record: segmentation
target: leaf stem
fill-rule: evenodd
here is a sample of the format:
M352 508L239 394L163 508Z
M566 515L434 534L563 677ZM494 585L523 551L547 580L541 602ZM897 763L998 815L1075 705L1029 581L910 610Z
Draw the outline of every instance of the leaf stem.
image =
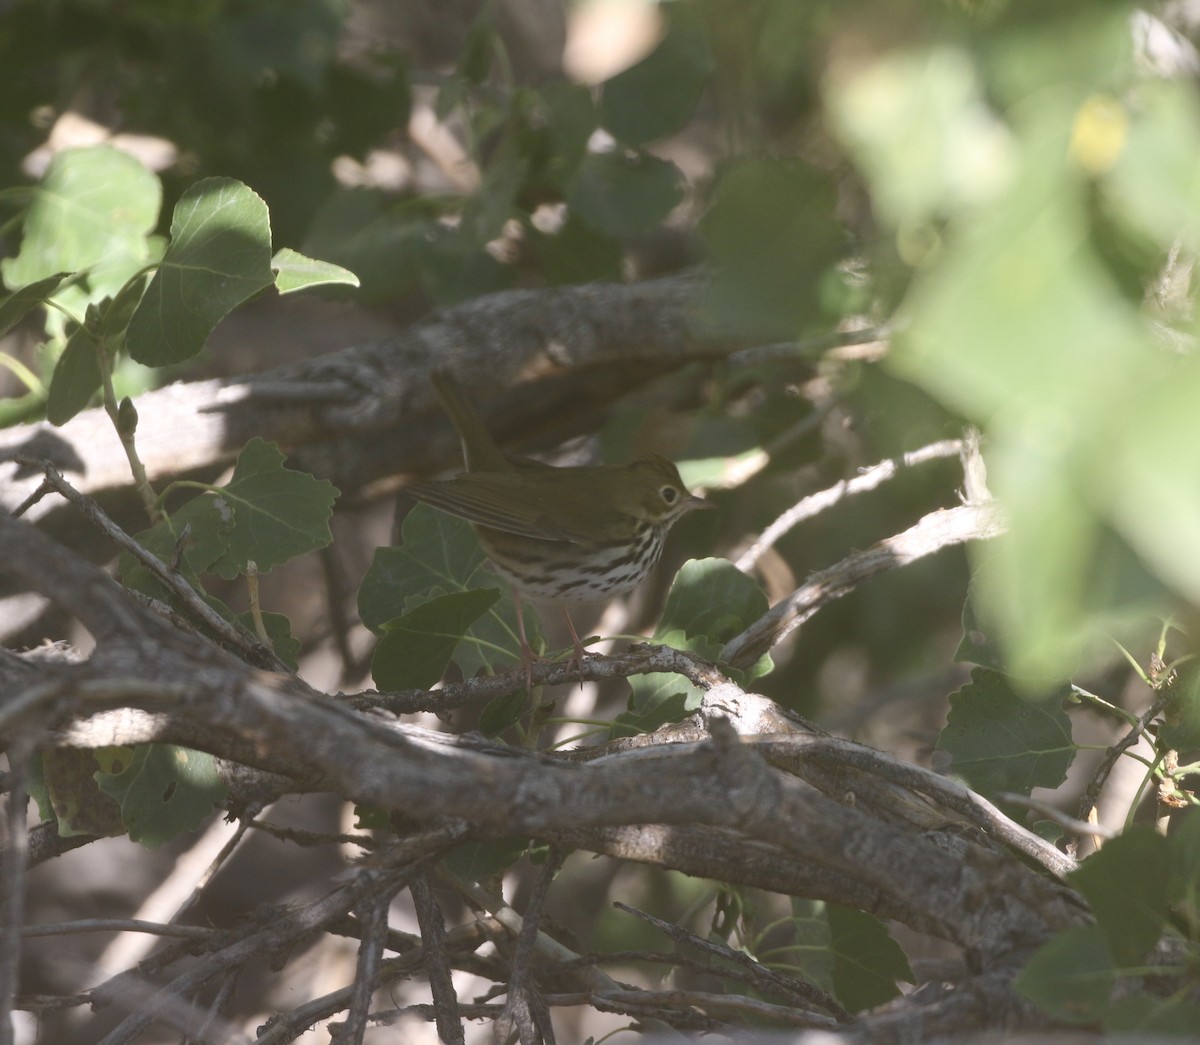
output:
M147 512L152 526L163 520L164 514L158 505L157 498L135 445L136 415L131 402L129 410L122 416L121 404L118 404L112 380L112 361L101 339L94 337L94 344L99 370L101 375L104 407L115 429L131 469L135 487Z

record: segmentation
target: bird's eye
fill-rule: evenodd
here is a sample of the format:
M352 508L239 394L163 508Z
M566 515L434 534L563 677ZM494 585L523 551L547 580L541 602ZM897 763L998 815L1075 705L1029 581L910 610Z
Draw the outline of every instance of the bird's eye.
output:
M660 489L660 496L667 505L672 505L678 500L680 493L674 486L666 485Z

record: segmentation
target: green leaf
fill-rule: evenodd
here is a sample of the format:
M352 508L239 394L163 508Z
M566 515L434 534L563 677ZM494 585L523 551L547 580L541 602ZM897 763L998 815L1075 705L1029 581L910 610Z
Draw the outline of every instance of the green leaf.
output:
M1168 896L1172 907L1178 911L1188 928L1189 935L1193 942L1200 942L1200 817L1193 815L1176 818L1167 839L1169 852L1170 880Z
M479 731L486 737L496 737L519 722L529 709L530 705L529 697L524 688L489 700L481 711L479 721Z
M67 277L69 272L57 272L21 287L0 301L0 338L15 327L30 311L45 304Z
M681 650L693 652L707 660L718 661L723 644L763 614L768 608L767 598L755 582L727 560L716 558L686 561L673 580L653 641ZM704 691L675 673L650 673L630 679L631 693L628 710L616 719L617 724L636 731L650 731L669 721L677 721L698 707ZM773 667L769 656L764 656L747 672L737 674L740 679L755 678L767 673Z
M88 406L92 397L101 387L102 377L96 352L100 349L100 343L85 326L79 326L72 332L52 374L46 402L47 419L54 425L62 425Z
M536 114L528 131L533 137L528 149L533 164L535 177L546 181L560 192L566 191L573 182L587 153L587 145L597 125L597 114L591 91L584 86L552 81L531 92L535 105Z
M879 921L868 914L829 903L826 910L830 931L830 947L833 957L832 978L837 999L850 1011L855 1013L884 1003L899 995L898 979L913 984L916 979L902 950Z
M803 898L791 897L790 901L791 913L788 922L792 929L792 939L781 951L773 953L770 960L773 967L786 966L789 971L794 969L807 981L831 994L835 992L834 977L835 957L831 949L832 936L825 902ZM758 959L765 962L768 958L756 947Z
M60 151L52 160L36 191L25 218L19 255L0 263L6 285L23 288L58 273L91 269L86 290L78 288L70 299L74 309L82 313L82 302L113 293L138 269L150 260L148 237L156 225L161 203L161 187L157 177L131 155L106 145Z
M1003 675L979 668L972 671L971 682L950 697L950 714L935 746L953 757L953 771L963 777L972 788L987 796L1007 791L1028 795L1035 786L1054 788L1062 783L1076 749L1071 739L1071 722L1061 707L1058 695L1038 701L1024 699L1013 691Z
M277 252L271 263L275 276L275 285L280 294L287 294L317 286L341 284L360 287L359 278L351 271L335 264L310 258L290 248L284 248Z
M152 850L180 833L195 829L222 804L227 794L227 787L218 774L215 759L208 754L166 744L148 744L133 748L132 760L115 759L106 764L101 758L102 770L96 778L101 790L119 803L123 821L131 839Z
M1104 509L1113 526L1157 576L1191 601L1200 601L1200 564L1191 553L1200 535L1200 478L1190 466L1187 445L1200 437L1200 417L1194 407L1200 396L1200 361L1193 356L1161 367L1162 350L1155 348L1139 359L1128 344L1129 363L1144 367L1123 390L1110 389L1110 403L1081 467L1087 470L1088 491ZM1144 510L1136 510L1130 500L1141 501ZM1133 597L1145 597L1135 587ZM1138 380L1153 375L1154 381ZM1200 153L1195 161L1200 170Z
M1148 568L1191 599L1200 591L1200 568L1188 551L1200 530L1196 478L1182 461L1196 432L1197 367L1194 360L1161 350L1139 295L1130 296L1125 271L1145 271L1144 253L1166 255L1175 236L1193 223L1177 206L1195 197L1200 137L1180 112L1132 115L1119 101L1129 76L1101 56L1130 52L1126 16L1113 10L1095 21L1071 20L1072 32L1037 43L1025 37L996 64L1004 90L988 84L993 95L1009 96L1005 174L982 194L953 157L963 142L995 125L998 118L979 106L984 93L964 51L872 72L899 78L864 93L851 142L871 180L874 201L895 221L895 250L913 269L904 308L911 322L896 338L887 364L987 430L989 484L1006 511L1010 530L977 573L981 615L989 621L1017 675L1066 675L1101 614L1139 614L1156 595ZM886 117L894 104L929 143L916 162L938 165L934 182L914 172L908 187L898 186L888 156L915 137ZM919 101L933 91L955 105L923 115ZM1136 126L1148 135L1136 161L1124 130ZM1136 192L1123 182L1126 164L1141 163ZM1167 126L1178 126L1182 135L1167 143ZM1108 125L1095 114L1106 109L1114 115ZM1146 203L1161 193L1161 211Z
M601 104L602 122L617 139L631 146L639 146L681 130L689 120L713 70L713 61L708 44L708 36L701 25L677 17L666 36L646 58L613 77L604 84Z
M1052 1018L1073 1023L1090 1023L1097 1019L1108 1001L1116 976L1104 937L1096 925L1073 927L1062 932L1038 949L1015 981L1016 989Z
M507 870L519 859L529 846L529 839L510 837L486 842L474 842L464 843L450 850L444 858L444 866L453 875L463 881L482 881Z
M581 220L576 214L568 211L565 223L552 233L546 233L532 226L528 227L529 246L547 280L554 285L568 285L592 281L619 279L624 253L619 241L595 229Z
M825 275L846 251L846 235L836 219L836 187L829 173L797 162L768 159L744 159L728 164L718 176L712 207L700 223L715 273L702 303L702 317L717 331L735 330L739 336L793 336L821 316L820 290Z
M372 677L380 689L397 690L413 688L427 689L442 677L459 643L466 635L473 623L496 603L501 596L498 590L485 588L466 590L434 598L384 624L384 633L372 657Z
M231 179L211 178L199 181L186 191L174 209L170 244L129 326L127 338L129 353L142 364L160 366L183 362L200 352L213 328L229 311L272 282L269 214L263 200L245 185Z
M767 611L769 604L766 596L754 581L726 559L707 558L685 562L673 580L656 633L656 638L668 632L681 631L692 637L723 643L734 637Z
M1171 80L1139 82L1136 109L1125 114L1129 121L1128 138L1105 186L1115 204L1135 222L1161 242L1171 242L1181 235L1194 251L1200 239L1200 181L1197 177L1196 161L1200 153L1200 109L1193 86Z
M913 232L923 224L967 206L981 206L995 197L1012 177L1016 148L1006 125L987 108L971 54L963 50L945 47L927 52L906 52L870 64L859 75L834 82L829 96L832 125L875 185L874 201L885 221Z
M164 521L136 534L134 539L168 566L175 557L177 548L186 528L187 534L180 551L179 571L185 579L200 591L199 576L207 571L227 550L234 519L226 504L213 495L202 494L171 511ZM174 605L174 596L153 573L126 552L119 559L119 575L126 586Z
M359 591L358 606L360 617L366 627L380 634L387 622L437 596L476 589L503 589L507 586L484 568L485 557L468 522L419 503L407 514L401 528L401 545L377 549ZM454 658L465 675L470 676L482 669L492 673L506 669L519 659L515 608L510 599L501 599L470 627ZM534 616L526 607L525 624L530 643L536 647L538 632Z
M1108 842L1067 877L1087 899L1112 956L1119 967L1136 967L1158 940L1166 921L1170 867L1168 841L1148 826L1135 828Z
M614 151L588 154L581 165L577 179L568 196L569 209L600 232L615 237L626 237L648 230L663 220L683 198L679 171L672 163L651 156Z
M973 586L964 602L962 617L963 636L954 656L955 662L974 664L999 673L1005 671L1003 652L993 632L984 621L980 620L975 603Z
M298 658L302 645L300 639L292 633L290 619L285 615L264 610L261 615L268 642L275 654L286 665L294 671L298 669ZM235 620L252 635L257 635L253 614L247 611L236 615Z
M1102 1024L1105 1031L1118 1036L1117 1040L1135 1042L1162 1042L1174 1037L1184 1041L1195 1041L1197 1029L1200 1025L1200 1004L1176 996L1163 998L1139 994L1116 999L1106 1006L1102 1015Z
M412 290L420 281L419 264L426 237L431 234L438 216L438 201L425 199L398 206L382 193L373 190L353 189L333 192L315 215L302 244L302 249L310 256L321 257L355 272L361 282L360 297L370 300L392 298Z
M631 735L638 732L650 732L668 722L677 722L699 708L705 691L674 672L655 672L631 677L628 710L617 717L614 724L625 728L616 735ZM688 650L714 662L719 659L720 644L706 641L703 636L692 637L682 630L655 633L654 641L677 649Z
M249 442L238 457L231 480L216 496L234 515L227 548L210 566L211 571L229 580L245 571L247 562L253 560L261 574L294 557L327 546L332 540L329 524L337 491L332 484L303 472L284 467L284 457L275 445L256 437Z
M123 342L127 325L143 293L144 276L138 275L126 282L115 295L88 308L99 310L99 322L86 322L72 332L52 374L46 405L47 418L55 425L64 424L88 405L92 397L103 385L97 353L103 350L112 361Z

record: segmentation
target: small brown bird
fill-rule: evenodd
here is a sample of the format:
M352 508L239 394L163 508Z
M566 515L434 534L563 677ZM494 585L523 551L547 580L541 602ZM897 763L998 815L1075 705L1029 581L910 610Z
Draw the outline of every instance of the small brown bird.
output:
M461 439L467 471L452 480L415 482L406 489L420 500L471 522L495 572L510 583L516 602L522 654L528 680L533 655L524 632L521 595L564 601L597 599L630 592L646 578L659 559L669 527L689 511L714 505L689 493L673 464L660 456L647 456L622 465L553 467L509 458L497 445L448 372L439 370L430 374L435 393ZM584 650L566 608L562 607L579 659Z

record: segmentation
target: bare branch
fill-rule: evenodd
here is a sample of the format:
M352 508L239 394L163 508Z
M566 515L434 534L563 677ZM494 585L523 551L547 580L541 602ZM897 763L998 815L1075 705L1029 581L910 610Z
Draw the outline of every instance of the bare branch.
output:
M757 621L725 645L720 660L739 667L747 666L813 616L821 607L846 594L865 580L891 569L908 564L942 549L971 540L995 538L1005 531L1005 524L998 507L993 504L968 504L928 514L908 530L879 542L866 551L851 554L834 566L813 574L807 582L773 607Z
M819 514L848 497L874 489L899 474L903 468L909 468L928 461L941 459L959 454L963 444L958 440L944 440L905 454L902 458L886 460L863 470L854 478L842 481L827 489L807 496L772 522L746 551L739 556L734 565L744 572L749 572L765 552L796 525Z
M447 954L447 941L442 912L430 887L428 875L422 874L413 879L410 887L422 935L426 969L434 1002L435 1018L439 1039L449 1045L460 1045L466 1039L458 1012L457 999Z
M529 425L572 424L649 378L702 356L725 356L735 345L704 339L691 322L691 308L704 277L692 274L632 284L599 284L497 292L442 310L393 337L244 379L174 384L139 396L138 444L150 483L228 462L255 435L300 453L303 467L332 480L345 494L397 474L399 461L416 473L450 463L457 446L447 427L433 440L429 431L440 424L426 376L434 365L448 365L460 372L467 390L485 390L489 397L489 419L502 439ZM104 409L85 410L59 428L43 422L0 430L0 503L9 509L27 499L41 478L13 458L48 459L87 493L130 486L129 464ZM497 390L531 374L567 374L565 381L505 393L498 404L491 403ZM33 518L47 509L41 502Z

